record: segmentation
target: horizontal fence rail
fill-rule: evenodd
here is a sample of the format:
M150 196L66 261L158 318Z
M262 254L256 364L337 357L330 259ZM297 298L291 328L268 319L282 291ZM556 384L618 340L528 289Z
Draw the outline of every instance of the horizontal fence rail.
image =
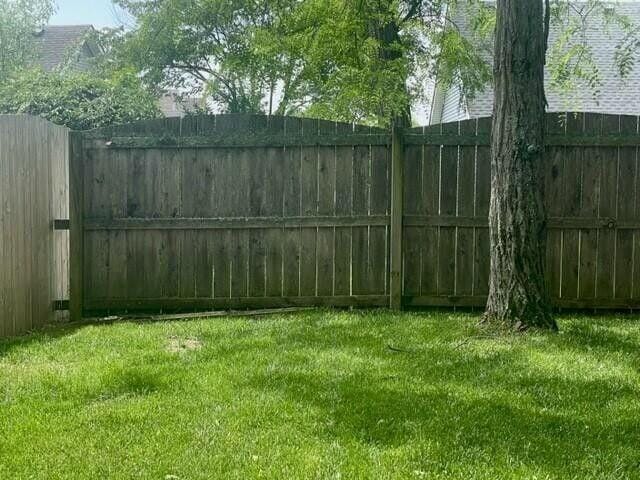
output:
M161 120L76 134L72 138L72 312L77 316L98 312L301 306L451 306L482 307L487 299L489 266L490 118L395 131L311 119L237 115ZM593 114L549 114L547 118L547 163L545 183L548 219L547 280L555 306L571 308L636 308L640 306L640 214L638 150L640 143L637 117Z
M105 142L97 141L87 141L84 147L89 149L106 147L112 149L186 149L236 148L243 147L249 148L290 147L338 146L369 145L391 145L391 136L382 134L359 134L353 133L348 136L328 134L324 135L317 134L309 135L284 135L226 134L222 133L217 136L195 137L114 137Z

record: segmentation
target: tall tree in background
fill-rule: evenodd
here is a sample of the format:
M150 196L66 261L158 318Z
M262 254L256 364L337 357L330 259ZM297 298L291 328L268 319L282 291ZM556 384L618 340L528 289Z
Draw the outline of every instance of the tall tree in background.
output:
M391 0L343 0L319 2L312 1L300 4L298 17L303 21L291 22L289 30L302 31L307 46L303 53L310 85L307 115L380 124L387 124L393 119L402 123L410 123L411 105L417 93L410 88L409 80L416 68L411 56L421 48L414 31L407 27L409 22L415 18L417 11L409 11L408 4L433 3L420 1L410 2Z
M23 67L36 58L37 54L36 41L34 34L36 30L46 24L54 11L54 5L53 0L0 0L0 79L4 79L13 70Z
M489 18L485 13L488 9L483 2L475 0L450 1L434 0L306 0L306 7L312 14L302 15L304 19L315 18L307 27L304 56L314 87L306 114L343 120L387 125L392 121L406 124L410 122L413 108L418 104L427 105L428 81L434 79L436 71L443 84L453 80L460 80L460 86L468 96L487 85L491 77L490 70L478 53L453 25L449 18L457 3L462 10L469 4L479 20L473 24L481 27L482 21Z
M121 36L113 51L121 65L137 69L147 85L204 95L216 111L304 115L336 120L385 125L398 118L408 121L413 107L428 104L428 82L435 79L445 87L454 82L467 99L488 85L493 77L485 53L468 35L470 31L459 32L457 20L464 16L473 33L491 39L495 24L495 6L482 0L297 0L258 1L254 0L115 0L132 18L132 28ZM617 55L621 68L628 69L635 62L627 46L637 43L637 27L610 11L601 0L551 0L552 20L562 24L570 11L575 21L563 26L565 32L554 42L550 65L555 85L566 90L575 78L584 78L596 91L598 80L597 69L589 63L589 46L580 44L586 17L598 16L625 27L629 34Z
M115 0L134 18L134 28L122 37L122 43L114 49L123 65L135 65L148 83L166 88L191 89L194 93L205 94L220 111L307 115L335 120L356 121L365 123L388 124L391 119L402 117L408 123L412 104L426 100L422 71L453 64L447 72L457 71L461 63L466 63L464 88L471 89L486 84L490 78L490 71L457 32L444 28L444 0L280 0L271 2L249 0Z
M295 47L279 39L266 38L265 31L276 32L277 28L291 12L298 0L282 0L271 2L247 0L116 0L117 4L133 17L135 28L123 36L122 41L114 50L122 64L135 66L148 84L168 89L188 90L195 94L204 94L220 111L230 113L274 113L273 97L279 93L287 102L297 99L300 79ZM284 104L282 114L288 107Z
M494 78L495 90L492 139L490 229L491 251L490 290L486 313L487 320L520 328L535 327L557 329L551 310L545 282L544 267L546 232L546 218L543 200L544 134L545 114L544 70L549 24L549 1L544 11L542 0L498 0L495 39Z

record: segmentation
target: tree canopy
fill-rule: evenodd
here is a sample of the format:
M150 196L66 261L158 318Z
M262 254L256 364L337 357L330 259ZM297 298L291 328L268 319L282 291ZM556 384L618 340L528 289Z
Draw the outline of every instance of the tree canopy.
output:
M282 0L268 3L249 0L167 0L150 2L142 0L117 0L136 19L137 27L123 36L118 52L119 61L136 65L149 83L175 88L189 88L209 95L219 110L229 112L300 113L334 119L367 121L381 123L394 116L407 113L412 101L424 97L424 83L420 79L419 70L434 68L441 51L426 46L444 43L443 53L453 58L456 49L450 32L443 29L444 2L440 0ZM474 66L470 74L487 79L479 58L473 58L473 49L467 49L463 62Z
M443 85L457 84L465 97L472 97L492 81L490 57L458 28L457 17L466 16L475 39L482 38L491 44L495 27L495 9L492 4L477 0L286 0L268 2L252 0L115 0L134 20L133 29L107 32L100 39L108 46L106 58L100 62L99 76L117 76L123 71L138 75L144 88L156 92L168 89L204 95L214 111L304 115L330 119L384 125L397 118L409 121L415 105L428 105L430 89L435 81ZM597 95L601 80L600 73L583 35L587 19L594 18L622 29L626 34L616 47L615 59L620 75L627 75L635 66L640 39L636 25L600 0L550 0L551 21L561 26L560 33L549 48L548 68L551 72L552 88L568 93L586 84ZM0 76L7 78L18 68L26 68L37 53L33 31L53 13L53 0L0 0Z
M23 66L34 59L38 53L34 32L46 23L54 10L53 0L0 0L0 79L4 78L12 71Z
M135 66L148 84L197 92L207 96L216 110L226 112L254 112L307 115L332 119L383 124L398 116L408 117L411 106L428 103L428 81L444 84L457 83L469 98L492 81L491 66L485 54L458 27L455 16L466 15L475 35L491 40L495 26L495 7L479 0L292 0L265 2L250 0L117 0L118 4L133 16L136 27L118 38L117 62ZM550 49L553 88L570 90L577 79L585 80L597 91L598 74L589 55L589 46L581 40L586 18L600 16L606 22L615 23L625 29L627 35L617 48L616 59L622 75L633 68L638 42L635 25L600 0L577 2L570 0L551 0L552 22L562 25L562 33Z
M122 71L111 77L104 78L96 73L68 71L64 72L45 72L37 68L18 71L0 84L0 113L24 113L43 117L55 123L77 130L83 130L153 118L159 115L155 97L143 88L135 72Z
M283 97L294 97L288 92L297 89L296 64L282 44L276 49L264 42L262 32L277 27L295 6L295 0L282 0L274 2L259 2L243 0L167 0L161 1L117 0L118 4L135 18L137 25L135 30L124 35L116 46L116 63L135 65L149 84L173 88L192 89L207 93L219 109L226 112L250 112L273 110L273 104L268 105L265 99L274 98L279 88ZM283 114L287 110L286 99L281 108Z

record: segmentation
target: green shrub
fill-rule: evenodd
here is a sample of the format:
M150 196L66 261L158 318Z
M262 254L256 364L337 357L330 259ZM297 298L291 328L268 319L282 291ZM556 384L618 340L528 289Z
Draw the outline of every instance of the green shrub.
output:
M160 114L155 97L145 89L136 75L132 71L118 72L109 78L101 78L97 73L68 71L46 72L40 69L28 69L16 72L0 85L0 113L11 114L29 114L43 117L56 124L63 125L75 130L86 130L110 125L127 123L156 117Z

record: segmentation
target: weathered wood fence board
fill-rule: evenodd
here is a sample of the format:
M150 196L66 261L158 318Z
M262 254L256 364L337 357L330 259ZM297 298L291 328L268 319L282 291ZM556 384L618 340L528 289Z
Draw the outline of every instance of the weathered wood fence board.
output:
M53 244L53 300L64 302L62 305L58 305L54 314L56 321L67 321L69 316L67 303L70 297L69 258L70 235L68 221L70 212L69 207L69 131L65 128L48 125L49 137L49 156L51 164L51 174L49 178L52 192L51 215L53 222L59 221L62 225L57 229L54 223Z
M0 337L22 333L57 318L53 302L69 299L75 317L95 311L178 310L316 305L331 306L483 306L488 291L489 245L487 222L490 197L490 118L396 132L308 119L249 116L194 117L181 120L161 120L91 132L71 133L35 118L0 116ZM572 308L640 308L640 230L639 161L640 135L637 117L591 114L548 115L548 156L545 182L549 229L547 252L548 285L556 306ZM70 240L75 255L68 254Z
M234 308L304 305L365 306L483 306L488 292L489 253L488 216L490 197L490 118L395 132L310 119L229 115L156 121L83 133L72 144L72 177L74 181L76 254L72 271L81 277L73 305L77 314L98 311ZM638 146L640 142L637 117L591 114L548 115L548 156L545 183L549 222L547 258L549 288L556 306L583 308L640 308L640 200L638 196Z
M153 123L128 132L148 147L113 145L111 136L93 131L84 142L84 149L73 159L82 173L83 222L83 310L187 309L297 305L388 305L390 183L389 178L390 137L383 145L379 133L355 132L350 125L303 119L283 119L249 116L220 116L161 123L162 132L179 132L174 141L200 134L223 136L225 132L234 132L236 145L168 148L141 135L141 131L158 133ZM241 137L242 131L300 138L342 135L341 142L305 142L253 147Z
M640 215L638 193L638 117L592 114L548 114L549 141L545 183L548 218L547 272L549 289L556 306L571 308L637 308L640 304L640 260L639 255ZM489 244L487 220L490 195L489 119L482 119L411 130L405 150L404 305L483 306L486 299L489 267ZM462 141L456 146L454 139L457 135Z
M54 320L58 314L54 311L54 301L68 299L68 232L54 231L54 219L68 219L67 130L53 125L39 118L23 116L0 116L0 337L20 334Z

